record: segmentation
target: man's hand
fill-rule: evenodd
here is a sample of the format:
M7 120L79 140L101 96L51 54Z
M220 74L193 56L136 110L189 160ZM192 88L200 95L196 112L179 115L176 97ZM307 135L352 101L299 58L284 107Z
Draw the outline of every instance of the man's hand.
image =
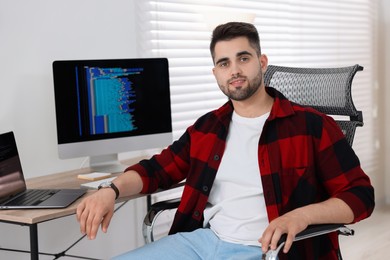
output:
M106 233L111 219L114 213L115 198L115 194L114 190L107 188L98 191L90 196L87 197L78 205L76 213L77 215L77 219L80 224L80 229L81 233L86 234L89 239L95 239L99 227L101 224L102 231Z
M106 233L110 222L114 213L115 198L116 194L114 190L110 188L104 188L99 190L90 196L86 197L78 206L76 212L78 220L80 224L80 231L88 236L89 239L95 239L100 224L103 232ZM120 197L132 196L141 192L143 185L142 179L138 173L134 171L127 171L119 176L113 181L120 192Z
M259 240L262 246L262 250L265 254L269 249L274 250L278 247L278 242L283 234L287 234L287 238L284 247L283 252L287 253L291 247L294 239L297 234L305 229L309 224L308 218L297 209L275 219L271 222L264 232L262 236Z
M259 241L262 245L262 250L265 254L269 249L274 250L277 248L277 244L282 235L286 234L287 236L283 251L285 254L289 251L296 235L300 232L306 229L308 225L321 224L341 223L345 224L350 223L354 220L354 214L351 209L343 200L336 198L329 198L331 199L318 203L308 205L291 211L271 221L271 222L264 232Z

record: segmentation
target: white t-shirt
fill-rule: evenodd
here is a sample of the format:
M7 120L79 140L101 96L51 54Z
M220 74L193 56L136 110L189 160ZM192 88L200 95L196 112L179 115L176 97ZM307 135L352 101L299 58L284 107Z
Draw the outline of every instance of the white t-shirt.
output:
M204 215L204 226L210 225L210 227L220 239L230 242L243 244L260 246L258 240L268 225L268 220L262 186L258 158L258 143L265 122L269 115L268 113L256 118L248 118L242 117L233 112L232 120L227 138L226 146L208 201L208 205L205 210Z

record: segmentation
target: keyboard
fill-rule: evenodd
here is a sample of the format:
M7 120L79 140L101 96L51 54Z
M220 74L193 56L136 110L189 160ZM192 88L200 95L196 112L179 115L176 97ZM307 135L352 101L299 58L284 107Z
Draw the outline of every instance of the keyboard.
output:
M54 195L54 194L58 192L58 190L50 190L44 189L46 190L33 189L35 190L27 190L24 192L19 196L13 200L6 204L18 205L22 206L37 205Z

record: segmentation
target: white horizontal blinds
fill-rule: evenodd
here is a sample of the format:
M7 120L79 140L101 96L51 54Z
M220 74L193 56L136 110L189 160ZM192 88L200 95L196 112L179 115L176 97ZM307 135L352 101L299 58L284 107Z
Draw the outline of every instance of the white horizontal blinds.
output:
M199 4L190 4L191 1L137 1L138 8L140 8L140 38L139 52L142 56L149 57L169 57L173 127L175 140L184 132L185 128L192 124L199 116L209 111L218 107L226 101L226 97L221 93L215 82L212 72L212 62L208 48L210 32L202 21L202 15L198 13Z
M378 170L378 151L376 147L378 134L377 121L372 112L376 105L376 92L374 88L374 74L376 70L374 61L375 31L375 18L376 2L371 0L335 0L331 1L311 0L277 1L279 7L270 12L261 10L262 1L259 1L259 12L256 16L255 22L260 34L263 52L267 54L270 64L303 67L325 67L348 66L358 63L364 67L364 72L358 72L354 78L352 92L355 105L358 109L362 110L365 124L363 128L357 128L354 144L354 149L359 156L364 169L369 173L373 173Z
M172 103L174 138L178 138L187 126L191 124L201 115L220 106L227 100L219 89L211 72L212 62L209 51L209 45L211 33L211 25L225 22L229 20L242 20L237 16L242 15L247 18L253 16L253 21L260 33L262 50L268 56L270 64L290 66L311 67L325 67L348 66L358 63L364 67L364 71L358 73L354 81L353 92L356 107L363 110L365 124L364 128L358 128L354 146L367 172L375 170L377 159L375 147L377 132L375 119L372 114L373 106L376 102L373 86L375 66L373 61L375 34L374 35L376 2L369 0L234 0L197 0L158 0L154 1L136 1L138 12L138 29L139 54L144 57L168 57L170 66L171 95Z

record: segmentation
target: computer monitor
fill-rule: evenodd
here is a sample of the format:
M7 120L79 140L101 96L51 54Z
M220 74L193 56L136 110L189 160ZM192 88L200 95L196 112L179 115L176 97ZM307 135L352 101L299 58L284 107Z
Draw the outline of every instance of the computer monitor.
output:
M148 59L122 59L100 60L58 60L53 62L53 74L58 148L59 158L65 159L90 156L90 166L96 170L115 171L123 171L124 167L117 168L118 163L118 153L156 148L163 148L172 142L172 130L170 96L168 62L167 58L150 58Z

